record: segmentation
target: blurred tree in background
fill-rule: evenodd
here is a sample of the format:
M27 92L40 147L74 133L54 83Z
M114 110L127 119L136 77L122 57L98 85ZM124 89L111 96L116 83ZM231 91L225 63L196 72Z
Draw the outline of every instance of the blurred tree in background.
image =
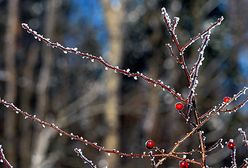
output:
M180 43L184 43L191 37L202 31L218 18L223 15L225 19L222 25L214 31L209 45L206 52L206 60L201 71L198 90L198 104L202 113L221 101L224 96L231 96L243 87L248 84L248 13L247 8L248 4L247 0L210 0L206 1L180 0L155 1L143 0L32 0L0 0L0 97L12 102L25 111L35 114L41 118L55 123L67 131L76 133L90 140L111 148L115 148L127 152L144 152L144 141L151 138L155 140L158 146L168 149L189 129L174 108L175 100L171 95L140 80L137 81L110 71L105 71L103 66L83 60L76 56L62 53L56 49L52 49L36 41L20 28L22 22L28 23L33 29L56 41L70 47L77 47L79 50L97 55L101 55L112 63L125 69L130 68L132 72L139 71L153 78L165 81L183 94L187 94L188 90L185 86L186 79L177 66L176 61L170 55L165 45L170 39L160 13L161 7L165 6L172 17L177 15L180 19L177 31ZM49 128L44 129L1 107L0 108L0 143L4 146L7 157L14 167L26 168L57 167L82 167L82 161L76 157L73 151L75 147L82 148L86 156L93 160L100 167L134 167L139 168L150 167L149 159L138 159L110 157L101 152L61 136ZM221 136L225 140L238 137L237 128L241 127L248 131L248 115L246 106L237 113L229 115L224 115L213 119L204 127L207 138L207 145L214 144ZM213 167L230 166L230 154L225 148L213 152L208 155L208 164ZM194 44L186 52L186 62L192 65L196 59L198 46ZM190 150L197 145L195 136L188 141L181 148ZM242 162L242 156L248 155L247 149L239 151L238 162ZM165 166L170 167L177 167L178 163L170 159Z

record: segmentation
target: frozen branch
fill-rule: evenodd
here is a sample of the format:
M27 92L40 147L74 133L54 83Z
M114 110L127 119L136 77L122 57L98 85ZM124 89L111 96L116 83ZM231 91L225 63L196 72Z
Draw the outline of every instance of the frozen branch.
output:
M219 147L219 145L222 149L224 147L223 143L222 145L223 139L220 139L216 142L206 150L207 153L212 151Z
M152 151L150 151L149 154L152 168L156 168L155 156L154 158Z
M238 130L240 133L243 139L244 140L242 140L246 147L248 147L248 141L247 136L245 130L244 132L242 128L238 128Z
M84 164L86 164L90 166L92 168L97 168L97 166L93 163L94 162L90 160L85 156L84 155L81 149L75 148L74 151L84 162Z
M88 145L96 149L96 150L104 152L109 154L115 154L120 156L121 157L141 158L147 157L147 158L151 156L145 152L141 153L127 153L121 152L115 149L106 149L102 146L100 146L95 142L93 142L89 141L82 137L78 135L76 135L72 133L67 132L63 130L53 123L50 123L46 121L39 119L36 115L32 115L24 111L23 111L17 107L12 103L10 103L4 100L5 99L0 99L0 104L1 104L7 108L12 110L16 112L16 114L20 114L25 118L23 119L28 119L34 122L39 124L44 128L49 127L55 130L60 136L64 136L68 137L73 141L77 141L81 142L86 145ZM161 153L157 154L153 154L154 157L167 157L176 159L180 160L184 160L185 159L173 154L168 154L164 153L160 154ZM194 160L188 160L188 162L193 164L200 165L200 163Z
M186 114L189 120L191 110L193 107L193 99L195 96L196 88L198 85L199 70L202 65L202 63L204 60L204 53L206 46L207 46L210 39L210 33L212 32L207 32L209 33L205 35L203 40L202 43L201 47L199 49L199 55L197 60L193 66L194 70L193 70L191 75L190 76L190 84L189 89L190 87L190 92L188 98L188 109Z
M136 72L138 73L132 73L131 74L130 69L125 70L118 67L119 66L114 66L105 61L102 56L97 56L79 51L78 50L77 48L64 47L64 46L57 42L51 42L49 38L45 38L43 35L39 34L35 31L30 28L27 23L22 23L22 28L33 35L35 39L39 40L37 41L42 41L52 48L57 48L61 50L66 54L68 53L72 53L77 55L84 59L88 59L92 62L96 61L103 65L105 68L105 70L111 69L112 70L117 73L117 72L121 74L125 75L129 77L133 77L135 81L136 80L139 78L141 78L147 82L153 84L154 87L159 86L165 91L166 90L171 94L177 99L184 102L186 101L182 96L180 93L178 93L172 88L168 85L164 84L163 81L159 80L155 80L147 76L142 73Z
M9 168L13 168L13 167L6 158L3 151L2 145L0 145L0 165L2 165L4 167Z

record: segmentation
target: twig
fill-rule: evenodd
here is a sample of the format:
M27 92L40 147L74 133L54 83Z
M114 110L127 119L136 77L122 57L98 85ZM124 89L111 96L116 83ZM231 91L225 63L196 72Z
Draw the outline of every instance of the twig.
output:
M234 147L234 150L233 148L231 156L232 160L232 163L231 168L237 168L236 155L236 147Z
M224 147L222 143L223 141L223 139L219 139L216 143L215 141L215 144L214 144L206 150L206 153L210 152L217 148L217 147L221 146L222 149Z
M4 152L1 144L0 147L0 165L2 165L7 168L13 168L13 167L6 158L4 154Z
M74 151L84 162L84 164L86 164L90 166L92 168L97 168L97 166L92 162L94 161L89 160L85 155L84 157L82 150L77 148L75 148Z
M248 147L248 141L247 136L245 130L244 132L242 128L238 128L238 130L243 138L243 140L242 140L246 147Z
M247 98L248 100L248 95L245 99L244 97L245 100L238 105L236 106L232 109L228 110L224 110L227 106L235 100L236 100L242 95L246 95L246 91L248 90L248 87L244 87L243 89L238 92L238 93L233 95L233 96L230 100L230 101L226 103L224 102L221 103L216 106L215 106L199 117L200 120L201 118L201 120L209 117L213 114L211 113L217 113L219 116L220 112L226 113L226 112L230 113L231 112L235 112L239 109L243 107L244 105L248 103Z
M153 168L156 168L155 156L154 158L152 151L148 151L150 152L148 153L150 157L151 165Z
M185 44L180 48L181 52L184 52L185 50L186 49L196 41L201 38L207 33L213 29L217 26L221 24L224 19L223 15L222 17L218 18L216 22L214 23L204 31L201 33L200 33L194 37L192 38Z
M192 103L194 96L195 98L195 91L198 84L199 69L201 66L204 59L204 52L207 45L210 39L210 32L208 32L205 36L204 34L204 39L201 46L199 50L199 56L197 61L195 62L194 67L194 71L191 76L190 79L190 84L189 88L191 89L187 99L188 101L188 107L189 107L186 114L188 118L189 116L190 118L190 114L193 102Z
M240 168L247 168L248 166L248 158L247 158L245 159L244 160L244 161L242 165L241 164Z

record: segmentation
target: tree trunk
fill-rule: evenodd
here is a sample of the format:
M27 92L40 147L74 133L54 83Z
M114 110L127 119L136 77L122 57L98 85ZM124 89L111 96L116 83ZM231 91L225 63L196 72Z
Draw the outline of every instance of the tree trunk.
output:
M6 86L5 84L6 89L5 98L6 100L14 102L16 98L17 91L16 82L16 67L15 63L16 45L17 32L18 18L18 0L12 0L7 2L8 4L7 25L6 30L6 34L4 44L5 45L4 52L5 63L6 75ZM11 112L7 113L4 120L4 136L6 139L6 153L8 156L9 161L12 163L16 163L15 142L16 138L15 137L15 128L16 124L15 119L15 113Z
M105 113L106 121L109 127L109 130L105 137L104 144L105 148L118 149L119 147L119 136L118 132L119 126L119 86L120 78L118 74L114 74L110 71L106 71L106 87L107 97L105 109ZM108 55L109 60L112 65L120 65L122 58L122 44L123 42L121 29L123 20L123 12L124 4L120 2L121 3L119 8L114 8L109 0L102 0L103 7L105 11L105 18L109 34L109 43L110 49ZM119 163L118 162L118 156L113 155L110 157L108 157L108 167L114 167L112 168L118 167Z

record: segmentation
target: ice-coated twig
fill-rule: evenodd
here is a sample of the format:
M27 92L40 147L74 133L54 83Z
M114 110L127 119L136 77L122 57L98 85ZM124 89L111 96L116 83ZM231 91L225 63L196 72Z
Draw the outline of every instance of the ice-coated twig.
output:
M59 43L57 42L51 42L49 38L45 38L43 35L39 34L35 31L30 28L28 24L24 23L22 23L22 28L33 35L35 39L39 40L37 41L42 41L52 48L57 48L61 50L66 54L68 53L72 53L77 55L85 59L87 59L91 60L91 62L97 61L98 62L104 66L106 71L107 70L110 69L117 73L117 72L121 74L125 75L129 77L133 77L136 81L139 78L141 78L145 80L146 82L150 83L154 86L160 86L164 91L166 90L171 94L177 99L184 102L186 101L182 96L182 95L178 93L172 88L168 85L166 83L165 85L163 81L159 80L155 80L147 76L142 73L136 72L138 73L134 73L130 72L130 69L125 70L118 67L119 66L114 66L105 61L102 56L97 56L87 53L82 52L80 51L76 48L65 47Z
M156 168L155 156L154 158L152 151L148 151L150 152L148 153L150 157L151 165L153 168Z
M234 108L227 110L229 109L225 109L228 105L234 101L238 100L241 97L239 96L246 95L247 93L248 87L245 87L236 94L234 94L232 98L227 102L223 102L216 106L215 106L205 113L199 117L201 120L207 118L211 117L213 115L217 115L215 114L219 115L221 113L228 113L226 112L230 113L235 112L239 109L245 106L248 102L248 96L246 96L242 102L234 107Z
M242 142L246 145L244 146L248 147L248 141L246 133L242 128L238 128L238 130L240 133L243 139Z
M214 150L220 146L222 149L224 147L223 143L222 145L223 139L220 139L216 142L206 150L206 153L210 152Z
M241 108L247 103L248 103L248 97L246 97L245 100L244 100L239 104L235 106L231 109L229 109L221 110L222 113L228 113L226 112L231 113L238 111L237 110Z
M164 20L166 23L168 27L169 31L171 31L170 34L172 32L172 28L171 21L169 14L168 14L166 9L164 6L161 10L161 11L162 16L163 14ZM175 21L174 25L176 23Z
M197 150L193 150L195 149L192 150L188 152L173 152L173 154L178 155L194 155L192 154L198 152L198 153L201 151Z
M4 154L3 147L2 149L2 145L0 145L0 167L9 168L13 168L13 167L6 158Z
M224 18L222 15L220 18L219 17L215 23L214 23L204 31L200 33L194 37L192 38L185 44L180 48L180 51L183 52L190 46L199 39L201 38L210 31L212 30L217 26L221 24L224 19Z
M231 164L231 168L237 168L236 154L237 151L235 146L233 150L232 149L231 157L232 161L231 162L232 166Z
M174 21L173 19L174 22L172 26L172 29L173 33L177 34L175 32L175 31L180 19L179 17L174 17Z
M208 33L204 35L204 39L203 39L201 47L199 49L199 55L197 60L193 66L194 67L194 71L193 71L191 76L190 77L190 84L189 89L190 87L190 92L188 98L188 109L186 115L189 119L190 116L191 108L193 108L193 103L192 101L195 95L196 87L198 86L198 82L199 70L202 65L202 63L204 60L204 53L206 46L207 46L210 39L210 33L212 32L208 32Z
M221 24L224 19L224 17L223 16L217 19L218 20L214 23L204 31L200 33L194 37L188 40L190 41L186 42L182 47L180 44L177 38L175 31L175 29L179 21L179 18L177 17L174 18L174 22L172 25L171 21L172 22L168 13L167 12L166 8L162 7L164 8L161 9L164 20L164 21L166 24L169 32L172 37L172 40L175 44L181 56L182 54L183 56L184 51L191 45L199 39L203 37L206 34L217 26Z
M76 148L75 147L74 152L85 162L83 163L88 165L92 168L97 168L97 166L92 162L94 161L89 160L83 153L81 149Z
M244 161L242 165L241 164L240 168L247 168L248 166L248 158L247 158L245 159L244 160Z

